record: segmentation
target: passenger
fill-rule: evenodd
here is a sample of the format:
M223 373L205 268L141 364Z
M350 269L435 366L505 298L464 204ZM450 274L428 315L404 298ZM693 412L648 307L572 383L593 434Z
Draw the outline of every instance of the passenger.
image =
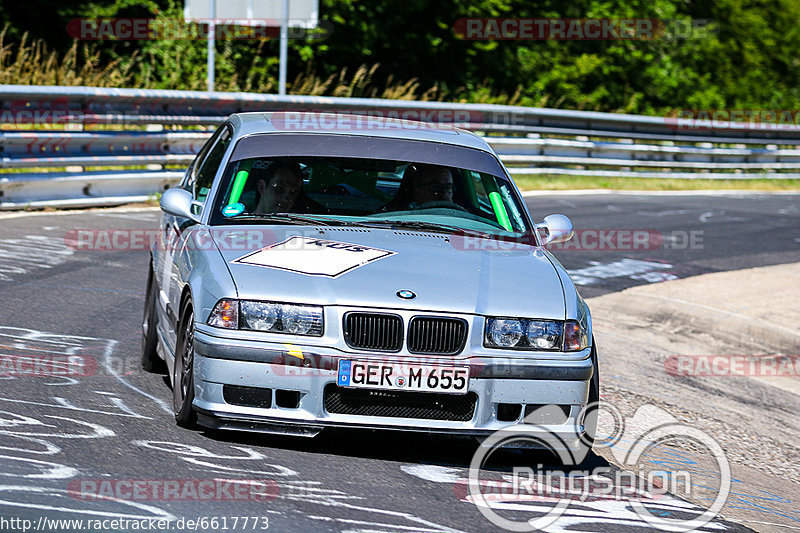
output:
M256 178L257 188L257 198L254 213L263 214L281 212L291 212L295 209L302 192L303 182L300 166L296 163L280 162L274 162L265 169L254 169L251 173Z

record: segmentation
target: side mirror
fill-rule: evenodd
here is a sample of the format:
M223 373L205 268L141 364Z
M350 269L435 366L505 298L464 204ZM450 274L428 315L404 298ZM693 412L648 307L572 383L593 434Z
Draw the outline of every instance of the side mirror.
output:
M573 225L569 218L560 214L555 214L545 217L542 223L535 226L543 246L550 243L565 242L571 239L574 234Z
M194 199L191 193L185 189L177 188L173 188L165 191L162 195L160 201L160 206L161 210L168 214L173 215L177 217L189 219L195 222L200 222L199 216L193 212L193 206L198 204Z

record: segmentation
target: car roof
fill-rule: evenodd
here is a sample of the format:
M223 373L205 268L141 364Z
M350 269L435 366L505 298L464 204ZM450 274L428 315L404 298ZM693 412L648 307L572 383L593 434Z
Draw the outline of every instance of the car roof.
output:
M325 134L354 135L435 142L467 147L493 153L493 151L483 138L466 130L444 125L392 118L330 112L281 111L277 112L252 112L232 114L228 119L234 128L235 138L254 134L277 133Z

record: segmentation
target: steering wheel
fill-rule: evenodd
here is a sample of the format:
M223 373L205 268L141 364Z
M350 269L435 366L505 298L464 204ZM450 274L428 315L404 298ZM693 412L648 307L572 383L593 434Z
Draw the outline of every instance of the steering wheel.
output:
M420 209L443 208L459 210L459 211L468 212L465 208L455 202L447 201L439 200L441 201L433 201L422 204L416 208Z

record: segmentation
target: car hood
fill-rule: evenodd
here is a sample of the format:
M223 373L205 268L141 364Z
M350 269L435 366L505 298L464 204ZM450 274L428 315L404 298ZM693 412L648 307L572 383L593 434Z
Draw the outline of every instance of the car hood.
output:
M406 309L456 313L564 319L565 313L564 295L560 279L554 267L543 252L536 247L516 245L509 251L507 244L492 240L397 230L344 227L252 226L237 226L214 232L214 240L231 273L240 298L313 304ZM412 291L417 297L402 300L397 294L400 290Z

